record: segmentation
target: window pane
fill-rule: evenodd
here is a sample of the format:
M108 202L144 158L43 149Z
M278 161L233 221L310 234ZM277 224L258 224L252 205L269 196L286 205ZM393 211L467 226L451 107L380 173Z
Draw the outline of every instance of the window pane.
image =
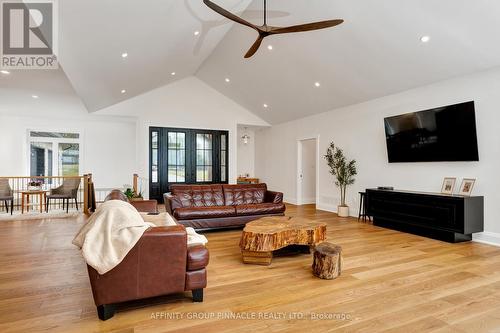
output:
M221 181L224 182L226 181L226 169L224 165L222 168L221 166Z
M168 148L176 148L177 142L177 136L175 132L168 132Z
M177 176L176 167L174 166L169 166L168 169L168 182L176 182L177 180L176 174Z
M158 132L152 132L152 149L157 149L158 147Z
M169 166L173 165L177 165L177 151L175 150L168 150L168 164Z
M80 137L78 133L69 133L49 132L45 132L31 131L30 134L31 137L35 137L54 138L59 138L78 139Z
M180 148L184 149L185 147L185 133L177 133L177 148Z
M157 183L158 181L158 131L157 133L156 131L151 133L152 148L151 153L151 165L151 180L153 183Z
M52 176L53 174L52 166L53 152L52 143L35 142L31 142L30 147L30 176Z
M197 149L204 149L204 135L202 134L196 134L196 145Z
M158 181L158 173L157 168L158 167L154 166L152 168L152 181L153 183L157 183Z
M196 180L197 182L201 182L205 181L204 176L204 167L200 166L199 165L196 169Z
M206 165L210 165L211 167L212 163L212 151L210 150L205 150L204 155L205 166Z
M152 152L152 164L153 166L157 166L158 164L158 151L157 149L153 149Z
M184 166L181 166L177 167L177 182L185 182L185 168Z
M226 165L226 153L227 152L223 151L221 153L221 165Z
M177 153L177 164L182 166L185 165L185 150L178 150Z
M205 181L212 181L212 167L209 166L204 168L206 169L204 170L205 174Z
M73 143L59 143L59 175L64 176L79 176L79 144Z
M204 137L205 145L205 149L212 149L212 135L210 134L205 134Z
M204 150L197 150L196 155L196 164L199 165L204 165Z
M226 150L226 135L221 135L221 150Z

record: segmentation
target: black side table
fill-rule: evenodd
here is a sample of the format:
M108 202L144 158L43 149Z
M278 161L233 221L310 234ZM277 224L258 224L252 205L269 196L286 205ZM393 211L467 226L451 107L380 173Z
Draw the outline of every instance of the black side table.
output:
M366 212L366 202L365 198L366 194L365 192L359 192L360 196L360 205L359 210L358 221L362 218L365 223L367 219L371 222L371 218Z

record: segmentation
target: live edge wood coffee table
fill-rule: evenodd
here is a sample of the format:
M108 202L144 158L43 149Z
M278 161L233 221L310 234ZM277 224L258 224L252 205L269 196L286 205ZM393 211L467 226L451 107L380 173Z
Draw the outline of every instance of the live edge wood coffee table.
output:
M326 223L316 222L304 218L294 217L265 217L246 224L241 237L240 246L244 263L249 264L270 265L273 257L273 253L283 249L292 247L297 248L303 252L310 253L310 248L325 240L326 236Z

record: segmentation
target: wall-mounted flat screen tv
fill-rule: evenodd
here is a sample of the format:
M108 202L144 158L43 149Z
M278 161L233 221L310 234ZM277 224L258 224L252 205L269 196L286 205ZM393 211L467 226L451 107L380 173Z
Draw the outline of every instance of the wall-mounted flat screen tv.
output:
M433 162L456 161L479 161L474 101L459 104L385 118L385 128L389 163L406 162Z

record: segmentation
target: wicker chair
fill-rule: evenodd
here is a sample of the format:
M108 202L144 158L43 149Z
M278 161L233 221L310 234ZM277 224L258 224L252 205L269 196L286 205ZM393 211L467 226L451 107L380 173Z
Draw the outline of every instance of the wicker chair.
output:
M4 201L5 207L7 213L9 212L9 208L8 201L10 201L10 210L11 216L13 213L13 205L14 201L13 192L9 184L8 179L0 179L0 201Z
M78 209L78 202L77 197L78 191L80 184L80 178L68 178L64 179L62 185L56 188L50 190L50 194L46 196L46 212L48 212L51 199L62 200L63 204L63 211L66 202L66 211L68 214L69 208L69 203L70 199L74 199L77 211Z

